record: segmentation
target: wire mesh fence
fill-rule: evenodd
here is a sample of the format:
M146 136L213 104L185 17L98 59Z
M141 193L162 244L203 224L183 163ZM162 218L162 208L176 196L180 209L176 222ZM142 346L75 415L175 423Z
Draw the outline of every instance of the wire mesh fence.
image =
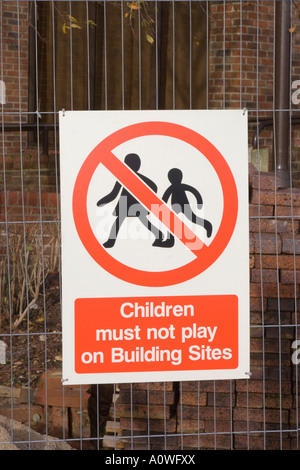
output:
M298 389L299 338L298 327L299 290L300 142L299 126L300 54L300 2L287 0L111 1L1 0L0 68L1 140L0 189L0 448L143 449L185 450L210 449L298 449L299 418ZM248 109L250 258L251 380L231 380L72 386L62 386L60 214L59 141L58 114L59 110Z

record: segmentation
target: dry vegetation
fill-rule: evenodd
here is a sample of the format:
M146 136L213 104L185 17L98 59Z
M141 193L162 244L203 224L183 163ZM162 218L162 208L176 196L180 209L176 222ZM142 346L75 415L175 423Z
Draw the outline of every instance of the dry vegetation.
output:
M13 384L18 385L33 386L47 367L57 367L61 366L61 318L59 272L59 242L57 224L43 224L42 230L40 224L27 224L26 228L21 224L15 224L9 227L7 233L1 233L0 272L0 339L7 345L6 356L6 365L1 365L0 376L0 382L5 385Z

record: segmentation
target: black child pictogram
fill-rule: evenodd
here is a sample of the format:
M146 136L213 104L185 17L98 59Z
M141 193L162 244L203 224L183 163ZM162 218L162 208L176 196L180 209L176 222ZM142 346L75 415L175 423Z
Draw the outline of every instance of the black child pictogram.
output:
M149 214L148 210L134 198L130 192L129 192L117 181L111 192L102 198L97 202L97 206L99 207L111 202L117 197L121 189L122 189L121 193L113 214L117 217L111 229L109 237L107 241L102 245L106 248L110 248L113 247L122 224L127 217L138 217L139 219L146 228L153 233L156 238L152 246L167 247L173 246L174 242L169 239L163 241L164 234L149 221L147 217ZM138 172L141 164L141 161L138 155L131 153L125 157L124 162L155 192L157 192L157 187L154 182L145 176Z
M200 210L204 202L199 192L193 187L187 184L182 183L183 175L180 169L176 168L172 168L168 173L168 177L171 184L168 188L163 195L162 199L166 204L171 196L171 205L173 210L178 214L182 212L190 221L201 226L206 230L208 239L212 233L212 225L209 221L202 218L193 213L188 200L186 193L191 192L195 197L197 201L197 205Z

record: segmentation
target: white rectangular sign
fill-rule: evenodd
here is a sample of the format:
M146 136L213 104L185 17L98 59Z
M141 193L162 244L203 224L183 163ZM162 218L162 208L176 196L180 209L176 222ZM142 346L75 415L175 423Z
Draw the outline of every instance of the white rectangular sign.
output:
M63 379L65 384L107 383L249 378L249 237L248 214L248 157L247 112L241 110L207 111L189 110L185 111L79 111L60 113L61 212L62 218L62 294L63 334Z

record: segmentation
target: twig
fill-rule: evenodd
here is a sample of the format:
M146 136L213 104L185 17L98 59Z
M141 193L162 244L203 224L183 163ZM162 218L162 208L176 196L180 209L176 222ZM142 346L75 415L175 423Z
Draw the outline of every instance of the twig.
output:
M38 270L35 288L35 293L34 297L22 313L20 313L19 318L14 322L13 327L14 329L18 327L25 317L27 313L31 307L38 300L39 292L41 281L41 275L42 271L41 264L38 264Z

